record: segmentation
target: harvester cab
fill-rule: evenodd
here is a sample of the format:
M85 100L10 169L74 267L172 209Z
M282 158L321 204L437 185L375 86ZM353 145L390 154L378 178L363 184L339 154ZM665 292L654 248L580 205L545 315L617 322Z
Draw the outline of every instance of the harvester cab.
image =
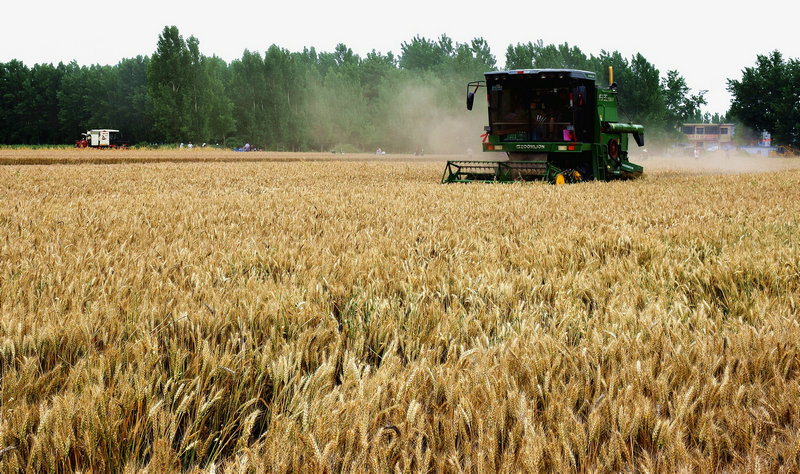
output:
M545 180L557 184L590 180L634 179L642 175L643 168L628 161L628 134L632 135L639 146L644 146L644 126L636 124L619 122L617 96L617 86L613 81L613 71L609 68L610 86L597 87L595 72L561 69L532 69L486 72L484 81L470 82L467 86L467 109L472 110L476 93L482 86L487 89L488 115L489 125L484 127L483 152L505 152L508 159L499 161L448 161L442 179L442 183L459 182L500 182Z

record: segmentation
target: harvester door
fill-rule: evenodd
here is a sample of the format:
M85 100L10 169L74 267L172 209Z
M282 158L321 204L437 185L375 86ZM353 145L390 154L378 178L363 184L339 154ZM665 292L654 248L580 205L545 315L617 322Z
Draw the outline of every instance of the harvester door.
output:
M585 113L587 96L585 86L576 86L573 91L574 128L576 135L575 141L581 141L588 142L592 141L591 136L587 122Z

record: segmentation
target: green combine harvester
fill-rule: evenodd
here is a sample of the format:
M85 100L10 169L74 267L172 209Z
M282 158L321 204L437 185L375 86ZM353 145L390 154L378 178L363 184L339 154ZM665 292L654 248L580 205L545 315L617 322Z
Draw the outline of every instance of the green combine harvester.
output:
M480 87L486 87L487 93L489 123L483 136L483 152L506 152L508 159L501 161L448 161L442 179L442 183L467 182L505 182L543 180L557 184L593 180L633 179L642 176L643 168L628 161L628 134L632 134L639 147L644 146L644 126L618 122L617 84L613 82L613 70L609 67L610 87L596 86L596 73L587 71L560 69L532 69L486 72L484 81L470 82L467 87L467 109L472 110L475 94Z

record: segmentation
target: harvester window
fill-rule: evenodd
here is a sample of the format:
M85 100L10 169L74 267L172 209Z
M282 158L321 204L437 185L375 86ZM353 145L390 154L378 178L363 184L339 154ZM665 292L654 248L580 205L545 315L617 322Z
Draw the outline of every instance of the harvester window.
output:
M506 142L524 142L528 141L553 142L591 140L591 131L587 123L591 106L587 92L587 86L582 83L560 79L545 79L524 75L516 77L499 77L495 83L489 83L489 117L492 134L499 136L500 140Z
M506 86L496 86L491 88L490 97L490 121L493 127L494 133L502 135L505 141L526 141L530 120L530 116L529 112L524 105L526 101L521 95L524 91L514 88L510 88Z

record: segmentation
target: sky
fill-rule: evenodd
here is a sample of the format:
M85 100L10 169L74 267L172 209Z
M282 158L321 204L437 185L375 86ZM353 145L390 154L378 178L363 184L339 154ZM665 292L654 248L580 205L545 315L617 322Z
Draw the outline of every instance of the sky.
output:
M395 2L348 0L318 2L296 1L152 1L95 3L29 0L4 4L0 41L0 63L17 59L29 66L40 63L116 64L120 59L152 54L164 26L176 25L183 37L196 36L203 54L215 55L229 62L242 56L244 50L264 52L272 44L291 51L302 51L304 47L315 47L318 52L331 51L341 42L363 57L372 50L400 55L402 44L417 35L433 40L444 34L463 44L477 37L485 38L502 68L508 46L541 40L546 44L570 43L588 55L617 50L629 59L639 52L665 76L668 70L678 70L693 92L707 90L705 112L726 113L731 102L726 87L728 79L740 79L742 68L755 66L757 55L779 50L785 58L800 58L800 43L795 34L800 2L768 0L753 3L694 1L651 2L620 0L615 2L561 1L542 2L510 0L441 2L414 0Z

